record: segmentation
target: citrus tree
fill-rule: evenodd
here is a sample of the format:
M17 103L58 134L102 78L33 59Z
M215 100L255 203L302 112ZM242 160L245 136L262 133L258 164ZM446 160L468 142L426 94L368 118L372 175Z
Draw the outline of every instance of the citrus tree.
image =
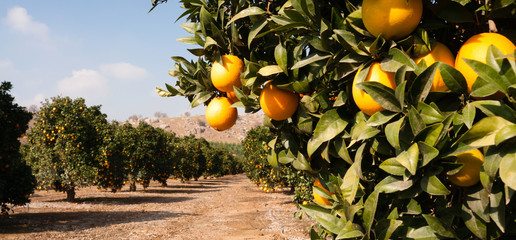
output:
M34 126L28 134L28 142L24 147L24 159L31 165L40 187L47 188L52 188L57 191L66 192L68 201L74 201L76 187L91 186L95 180L100 164L97 157L100 153L99 149L103 140L103 129L107 123L105 114L100 111L100 106L87 107L83 98L72 99L68 97L55 97L42 103L42 107L35 117Z
M184 96L195 106L210 103L213 99L236 96L239 102L233 101L233 107L243 107L246 112L262 111L269 117L267 126L273 129L274 138L269 142L268 162L275 167L287 164L318 177L313 187L315 202L302 206L306 214L316 220L318 227L310 233L313 239L328 237L340 239L353 238L379 239L400 238L478 238L482 239L514 236L515 214L514 192L516 185L516 152L513 146L516 134L516 65L514 59L516 4L511 0L346 0L342 1L286 0L255 1L251 0L181 0L186 22L181 25L190 35L177 40L195 46L188 50L199 59L189 61L182 57L172 57L175 63L170 75L177 78L175 85L165 84L166 88L156 88L160 96ZM225 78L233 91L214 82ZM234 71L241 70L240 83L233 81ZM221 119L228 118L227 111L222 111ZM165 1L155 0L153 7ZM227 72L219 70L221 64Z
M290 164L277 165L277 167L273 167L268 160L268 150L271 148L266 145L274 138L273 133L266 127L256 127L249 131L243 141L243 152L244 154L243 169L249 179L258 186L265 192L272 192L282 188L289 188L294 194L293 200L297 203L302 203L308 201L312 198L312 191L313 177L308 174L296 169Z
M11 206L22 205L30 202L29 197L34 191L36 180L32 172L30 167L25 164L22 160L20 152L20 143L19 138L23 136L28 127L32 115L23 108L14 102L14 98L9 93L12 87L11 82L2 82L0 86L0 165L0 214L8 214Z
M99 154L97 157L100 165L96 177L96 183L98 187L105 188L110 188L114 192L118 191L125 185L129 171L129 164L128 157L124 150L128 143L123 129L117 121L105 125L102 131L103 140L100 146Z
M209 147L209 143L203 138L198 139L191 135L189 136L185 136L181 138L177 138L174 142L174 152L176 157L173 168L174 177L184 182L192 179L196 180L203 175L206 170L207 164L207 157L203 151L203 148Z

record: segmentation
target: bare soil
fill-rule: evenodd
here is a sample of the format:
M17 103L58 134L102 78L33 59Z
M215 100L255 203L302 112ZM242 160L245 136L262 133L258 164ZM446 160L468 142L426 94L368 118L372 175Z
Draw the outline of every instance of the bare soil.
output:
M5 239L179 239L183 240L202 239L308 239L308 229L311 223L307 219L301 220L294 218L294 212L298 211L292 200L292 196L282 192L265 193L250 182L245 175L241 174L213 179L203 179L186 183L170 179L166 188L154 182L144 191L129 192L127 187L116 193L92 188L84 188L77 191L77 202L65 202L65 194L52 191L36 191L28 206L15 208L15 213L7 217L0 217L0 238Z

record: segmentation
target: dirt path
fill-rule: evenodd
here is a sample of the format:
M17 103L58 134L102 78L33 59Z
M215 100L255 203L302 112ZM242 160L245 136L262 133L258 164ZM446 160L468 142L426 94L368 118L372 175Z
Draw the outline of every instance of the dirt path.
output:
M32 198L32 203L27 207L18 207L9 218L0 217L0 238L15 239L179 239L183 240L202 239L308 239L306 232L311 222L292 218L296 208L291 201L291 196L283 193L263 193L242 174L222 177L223 178L194 181L185 184L174 180L168 180L168 187L162 187L154 182L146 191L128 192L126 188L117 193L98 191L93 188L80 189L77 193L78 201L74 203L64 202L65 194L52 191L37 191Z

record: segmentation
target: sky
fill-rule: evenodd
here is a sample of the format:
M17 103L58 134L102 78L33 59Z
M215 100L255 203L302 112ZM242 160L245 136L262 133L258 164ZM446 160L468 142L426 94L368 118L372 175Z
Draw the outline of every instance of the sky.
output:
M0 81L10 81L13 85L12 94L18 104L27 107L34 105L41 106L41 102L52 97L61 96L80 97L85 98L87 106L102 105L101 111L111 120L125 121L134 114L153 118L155 112L165 113L170 117L181 116L187 112L193 115L204 115L205 107L190 108L187 100L181 96L166 98L158 97L154 87L165 87L165 82L175 86L176 79L168 75L168 70L174 67L170 56L182 56L188 59L195 58L185 49L194 47L175 40L190 35L179 26L185 19L175 22L183 11L179 2L172 0L158 6L148 14L151 4L149 0L75 0L71 1L55 0L26 0L22 1L2 0L0 4Z

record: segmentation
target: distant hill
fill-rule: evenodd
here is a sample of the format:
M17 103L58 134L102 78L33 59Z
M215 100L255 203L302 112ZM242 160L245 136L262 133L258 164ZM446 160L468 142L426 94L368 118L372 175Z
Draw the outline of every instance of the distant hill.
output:
M256 113L257 114L240 114L235 125L231 128L225 131L219 132L210 127L206 122L205 116L187 116L168 118L149 118L137 120L129 120L128 122L136 126L139 121L144 121L155 127L161 128L167 131L176 133L178 137L186 136L192 134L199 138L204 138L210 142L217 142L240 143L245 137L248 131L253 128L258 126L262 126L264 115Z

